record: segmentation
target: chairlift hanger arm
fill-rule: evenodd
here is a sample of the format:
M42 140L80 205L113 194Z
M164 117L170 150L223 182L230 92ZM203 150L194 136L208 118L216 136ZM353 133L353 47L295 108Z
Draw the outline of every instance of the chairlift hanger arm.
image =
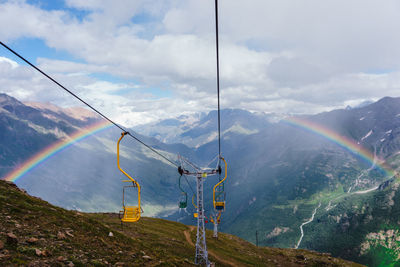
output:
M215 196L216 188L219 186L226 180L227 176L227 163L226 161L222 156L221 159L224 162L225 166L225 172L224 170L225 177L214 186L213 191L213 203L215 203Z
M143 212L141 205L141 197L140 193L141 189L139 183L123 170L120 165L120 143L124 136L129 134L129 133L125 131L121 133L121 137L119 139L117 143L117 162L118 168L125 176L129 178L129 180L124 180L124 182L132 182L132 186L124 186L123 189L123 217L121 218L121 222L136 222L140 219L141 215ZM138 196L138 205L136 206L129 206L125 204L125 189L130 187L134 187L137 188Z
M140 189L140 187L136 180L135 180L121 168L120 163L120 143L124 136L130 133L126 132L122 132L120 137L117 143L117 162L118 168L124 175L128 177L131 182Z

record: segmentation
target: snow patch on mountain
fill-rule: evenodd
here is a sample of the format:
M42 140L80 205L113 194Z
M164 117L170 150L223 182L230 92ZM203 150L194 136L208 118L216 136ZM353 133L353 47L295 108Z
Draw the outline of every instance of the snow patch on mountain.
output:
M373 132L371 129L365 136L361 138L361 142L362 141L369 137Z
M243 128L240 124L236 123L233 126L223 132L223 134L230 133L228 132L235 133L246 135L254 134L259 132L259 131L255 129L254 130Z

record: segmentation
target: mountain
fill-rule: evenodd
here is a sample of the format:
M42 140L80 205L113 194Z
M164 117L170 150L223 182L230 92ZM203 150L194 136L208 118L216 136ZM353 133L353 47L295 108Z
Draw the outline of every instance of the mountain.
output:
M398 182L396 174L400 164L400 98L386 97L372 104L356 108L337 110L314 115L290 117L274 121L270 116L239 110L225 110L221 112L222 144L222 154L228 162L228 178L225 184L227 209L223 215L220 227L221 231L231 233L254 243L256 230L260 245L291 248L298 247L323 252L373 266L389 266L399 258L400 250L393 249L397 243L390 241L399 239L396 190ZM33 169L16 183L31 193L61 207L87 211L119 211L123 177L116 168L115 144L121 133L117 129L110 128L65 149L55 157L51 157ZM97 120L89 116L75 118L62 110L57 112L57 117L47 114L56 110L21 103L12 98L2 96L5 100L0 103L0 124L1 172L5 173L48 145ZM124 139L122 165L137 177L142 186L142 193L145 215L162 217L188 224L194 224L192 204L185 210L179 210L176 205L179 198L178 177L175 166L163 161L146 148L131 139ZM153 138L133 133L174 161L177 153L204 167L217 154L216 125L216 111L193 118L183 117L159 122L152 128ZM211 215L212 188L219 180L215 177L208 177L204 185L206 214ZM174 129L167 144L153 137L165 136L167 129ZM183 186L191 198L191 190L185 181ZM195 180L189 178L189 182L194 189ZM184 141L191 146L173 142Z
M56 157L50 157L30 170L17 183L31 194L38 196L54 204L70 209L75 209L89 211L116 211L121 207L122 185L121 180L125 179L116 167L116 144L121 132L115 128L111 127L62 150ZM1 160L0 177L3 177L13 169L20 168L21 164L54 143L62 140L66 140L77 131L99 122L100 118L87 110L73 109L64 109L46 104L29 103L25 104L7 95L0 94L0 156ZM176 200L179 196L176 186L177 174L176 167L165 161L160 161L159 157L140 144L127 137L121 142L121 165L130 173L135 175L143 187L142 194L145 209L148 215L163 214L176 209ZM168 157L179 149L181 154L190 155L191 150L183 145L165 145L155 139L144 137L132 131L130 132L162 152Z
M122 229L117 214L106 213L87 214L74 211L68 211L50 204L38 198L31 197L12 184L0 180L0 248L0 265L5 266L136 266L193 266L195 233L193 227L169 221L144 217L139 222L132 224L125 224ZM229 234L220 234L218 240L212 239L212 232L207 232L207 237L210 259L217 266L357 266L361 265L334 258L328 254L324 254L302 250L267 248L261 248Z
M380 222L393 218L398 221L398 215L391 214L385 207L374 201L377 189L392 179L396 186L397 180L378 165L396 170L399 166L400 98L391 98L387 97L370 105L359 108L339 110L295 118L319 126L313 129L306 125L292 125L290 118L274 123L256 133L245 135L223 136L222 144L224 157L228 160L229 173L225 188L227 195L227 209L223 216L220 228L225 231L255 242L255 232L259 232L259 241L262 245L282 247L298 247L326 252L330 252L334 255L379 267L383 259L394 262L400 256L400 251L395 250L388 254L386 249L377 253L365 254L363 247L369 236L382 231L393 231L393 238L400 240L398 227L371 222L367 227L353 216L351 220L340 220L332 218L346 218L355 212L346 202L361 195L367 199L371 208L380 215ZM196 154L205 156L215 149L216 141L197 147ZM340 233L334 229L346 229L347 224L369 230L356 233L347 231ZM187 218L175 213L172 217L186 223L192 222ZM210 192L214 184L211 180L205 187L205 192ZM344 243L348 244L348 252L341 250ZM343 243L335 242L340 238L344 239ZM363 156L357 148L362 148ZM385 191L382 195L392 194ZM205 206L212 206L210 201ZM325 219L327 224L320 223ZM329 132L337 134L329 136ZM347 242L349 237L353 242Z
M165 143L181 143L194 148L198 148L202 145L215 141L218 135L217 131L218 115L217 111L212 111L207 114L203 113L188 115L183 115L176 118L168 119L153 123L142 125L135 128L138 132L144 135L154 137ZM235 109L225 109L220 112L221 120L221 129L222 135L232 133L242 134L247 135L256 133L268 126L270 121L277 117L274 115L270 115L251 113L245 110Z

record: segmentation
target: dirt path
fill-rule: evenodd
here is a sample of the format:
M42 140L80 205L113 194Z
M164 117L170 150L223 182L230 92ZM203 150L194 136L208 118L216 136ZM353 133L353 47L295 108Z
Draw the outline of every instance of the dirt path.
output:
M189 229L188 229L184 231L184 235L186 239L186 240L191 246L195 246L191 239L190 235L190 231L191 232L196 228L193 226L189 226Z
M227 265L234 266L232 267L237 267L242 266L238 264L228 260L226 260L218 256L212 251L208 249L208 254L210 255L219 261ZM183 232L186 240L190 245L194 247L195 245L192 240L190 234L192 231L196 229L195 226L189 226L189 229L188 229Z

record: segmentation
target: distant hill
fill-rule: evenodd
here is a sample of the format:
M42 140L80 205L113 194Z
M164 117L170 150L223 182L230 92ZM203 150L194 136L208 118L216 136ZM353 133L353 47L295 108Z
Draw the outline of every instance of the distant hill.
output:
M169 221L144 217L137 223L124 225L122 229L117 214L88 214L65 210L28 195L12 184L0 180L0 248L0 265L5 266L132 266L193 266L195 234L193 227ZM302 250L267 248L259 248L241 239L231 235L221 233L218 240L213 239L211 231L207 233L210 260L218 266L362 266L357 264L332 257L328 254L323 254Z

